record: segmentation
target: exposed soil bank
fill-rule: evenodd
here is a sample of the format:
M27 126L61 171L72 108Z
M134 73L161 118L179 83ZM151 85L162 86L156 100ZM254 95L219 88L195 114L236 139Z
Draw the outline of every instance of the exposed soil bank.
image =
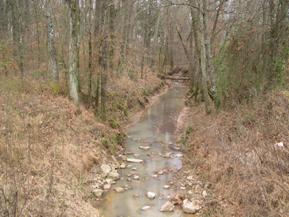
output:
M181 178L186 176L186 173L192 174L197 180L201 180L208 196L207 197L205 209L201 216L224 217L224 216L265 217L271 217L275 216L282 217L287 217L289 212L289 179L288 172L289 164L289 139L288 135L289 129L289 96L288 91L269 94L249 105L240 105L237 109L207 116L204 110L201 106L191 108L189 113L186 114L186 128L179 140L183 145L185 155L184 162L184 168L177 176L177 180L182 180Z

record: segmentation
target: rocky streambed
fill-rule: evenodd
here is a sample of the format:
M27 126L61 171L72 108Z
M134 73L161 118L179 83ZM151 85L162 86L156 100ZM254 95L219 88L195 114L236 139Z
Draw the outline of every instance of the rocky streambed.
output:
M184 100L185 90L183 87L176 85L163 95L149 108L145 112L142 118L128 129L128 140L127 138L125 153L118 156L120 163L110 164L102 164L96 173L99 174L91 185L91 191L96 199L101 200L100 207L100 212L103 217L120 217L139 216L148 217L177 216L179 217L199 213L202 209L207 193L204 186L196 180L193 174L188 173L184 176L180 177L179 180L174 179L175 175L182 170L182 160L183 154L181 148L176 143L176 124L181 111L184 107Z

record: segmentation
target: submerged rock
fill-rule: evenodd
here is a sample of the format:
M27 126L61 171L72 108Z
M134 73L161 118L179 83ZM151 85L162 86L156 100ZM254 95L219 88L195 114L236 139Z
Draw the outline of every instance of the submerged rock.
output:
M184 212L190 214L194 214L198 212L202 207L201 206L201 202L196 200L192 201L190 201L187 199L186 198L183 202L182 207Z
M164 204L163 204L160 210L162 212L173 212L174 211L174 207L175 207L173 203L169 201L168 201Z
M139 146L139 149L144 150L146 151L150 149L150 146Z

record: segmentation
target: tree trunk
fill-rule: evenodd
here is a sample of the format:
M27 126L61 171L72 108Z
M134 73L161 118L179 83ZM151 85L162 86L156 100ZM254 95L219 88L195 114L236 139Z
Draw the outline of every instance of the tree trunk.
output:
M21 15L20 6L18 0L10 0L10 5L12 17L12 33L14 45L14 55L16 58L18 67L22 78L24 77L24 50L23 39L24 41L23 32L23 16Z
M205 43L206 55L206 63L208 78L209 78L208 81L209 87L210 89L215 87L215 82L214 67L212 61L211 46L211 42L208 31L208 11L207 6L208 0L203 0L203 31Z
M92 94L92 76L93 72L92 63L92 17L93 5L92 0L89 0L89 31L88 48L88 69L89 73L88 80L88 94L90 98Z
M80 100L80 95L79 90L80 92L79 81L79 42L80 22L79 5L79 1L77 0L71 0L69 1L68 2L69 6L70 22L70 32L69 53L69 93L70 97L73 101L75 104L79 104Z
M52 9L51 5L50 0L48 0L47 5L47 24L48 40L48 44L49 60L49 64L51 72L51 76L54 82L59 83L59 73L57 59L57 54L55 46L55 41L54 43L55 38L54 27L52 17Z
M209 95L208 88L208 69L206 44L205 43L206 36L205 35L205 26L206 12L204 4L202 0L198 1L198 8L200 9L192 9L193 26L194 28L195 43L197 55L199 59L199 68L201 79L201 83L202 95L205 103L206 111L207 113L211 113L212 109L212 103ZM198 90L198 87L196 87L196 93L193 94L197 94Z

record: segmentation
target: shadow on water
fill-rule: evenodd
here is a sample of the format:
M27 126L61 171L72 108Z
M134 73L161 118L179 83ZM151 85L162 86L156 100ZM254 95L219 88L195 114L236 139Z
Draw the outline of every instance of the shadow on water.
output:
M128 129L128 138L126 144L126 149L128 153L134 153L131 157L145 160L143 164L131 164L131 167L120 171L123 179L116 184L116 186L123 186L128 185L132 189L123 193L109 192L101 206L101 215L105 217L135 217L139 216L146 217L160 217L164 216L179 217L183 216L180 210L176 210L172 213L163 213L159 211L162 204L166 202L168 196L174 196L173 190L163 188L164 185L168 185L172 176L173 171L181 169L182 163L179 156L174 156L177 152L173 151L169 148L169 144L175 143L175 139L174 133L176 129L177 118L184 105L185 88L176 84L163 95L146 111L142 119ZM155 199L151 200L146 197L147 191L155 192L157 195ZM127 181L127 177L133 174L139 175L140 179L138 180ZM148 146L152 147L148 151L140 150L138 146ZM161 170L165 171L163 175L160 175L156 178L151 176ZM174 157L168 158L161 156L172 151ZM150 206L150 209L143 211L140 209L144 206ZM135 167L135 172L131 169Z

